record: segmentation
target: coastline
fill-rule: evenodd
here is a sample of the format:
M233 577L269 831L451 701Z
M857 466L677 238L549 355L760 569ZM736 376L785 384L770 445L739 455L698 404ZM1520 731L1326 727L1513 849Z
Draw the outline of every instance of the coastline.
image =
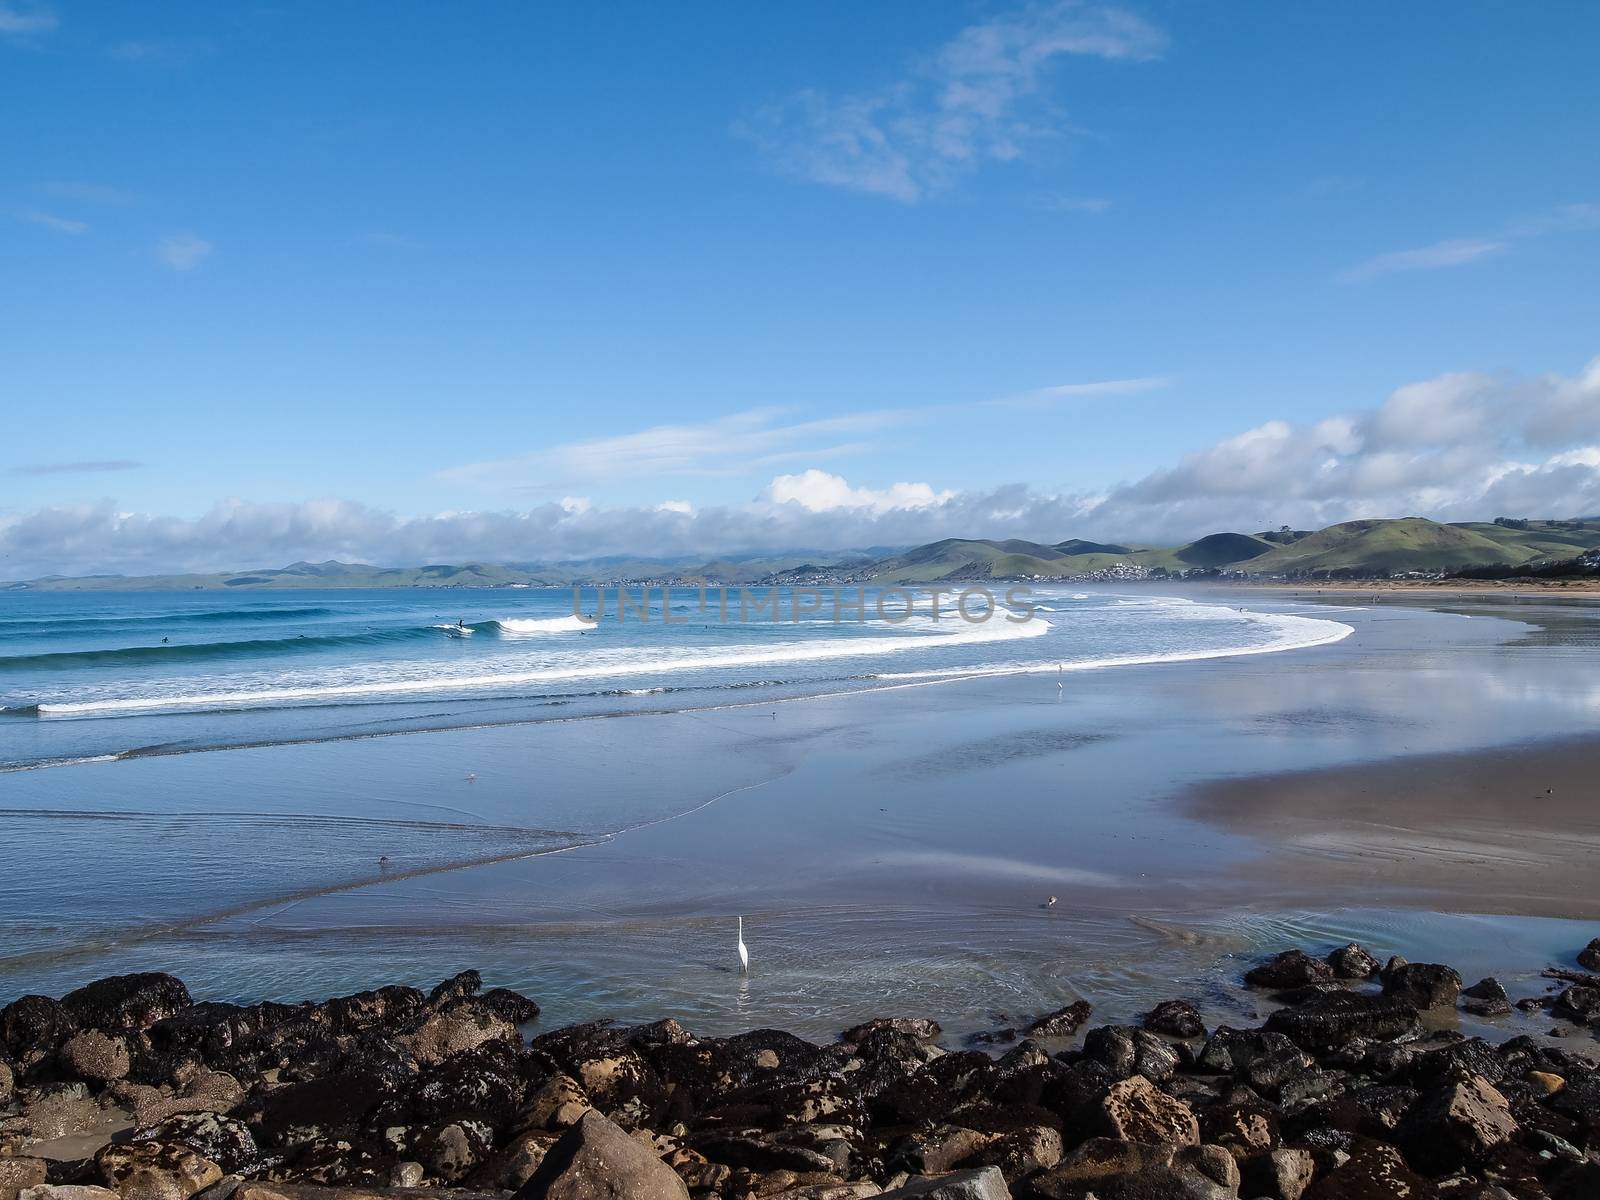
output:
M1014 1015L1091 990L1111 1018L1130 1019L1172 980L1216 996L1239 960L1296 936L1365 940L1384 952L1418 944L1481 972L1505 971L1504 943L1552 951L1580 932L1562 922L1485 926L1429 913L1558 913L1548 904L1477 906L1476 879L1459 877L1427 892L1311 878L1265 865L1260 837L1189 812L1185 796L1222 782L1456 752L1475 743L1514 745L1591 728L1591 611L1484 604L1467 614L1407 606L1303 605L1296 610L1354 625L1354 636L1303 650L1079 671L1060 689L1053 674L980 676L921 686L672 711L94 763L7 777L9 805L38 826L38 871L0 886L0 899L50 909L56 926L24 925L0 971L0 996L69 989L96 975L163 965L214 996L283 998L357 988L371 979L471 964L545 998L552 1020L673 1015L713 1033L764 1023L811 1035L921 999L945 1012ZM107 930L104 905L65 882L86 854L127 894L117 913L143 921ZM259 867L242 873L230 855L193 856L191 841L167 837L176 820L211 839L249 828ZM762 977L749 987L722 969L727 930L741 914ZM589 798L602 786L615 815L597 823ZM321 811L333 780L347 799L337 818ZM584 842L558 854L530 854L551 838Z
M1187 815L1260 843L1262 852L1249 869L1331 895L1360 895L1365 902L1514 915L1600 920L1596 857L1600 850L1600 810L1593 787L1600 761L1600 735L1554 742L1439 754L1215 782L1195 788L1182 802Z
M1192 1000L1169 993L1128 1024L1099 1024L1087 997L955 1044L942 1030L940 1013L880 1016L814 1041L772 1028L704 1038L675 1020L547 1028L538 1000L463 970L428 990L389 984L315 1003L198 1003L179 977L155 971L96 980L57 999L33 994L0 1010L0 1186L20 1200L358 1200L411 1196L545 1200L608 1195L649 1200L1087 1200L1416 1197L1521 1195L1580 1200L1600 1181L1600 1068L1582 1034L1600 1023L1600 976L1562 967L1516 1005L1556 1023L1547 1037L1465 1038L1451 1025L1461 1012L1491 1020L1513 1011L1512 997L1492 978L1471 982L1446 963L1381 961L1357 945L1285 949L1255 963L1231 984L1267 1013L1224 1025L1207 1021ZM1568 954L1579 965L1600 965L1600 938Z

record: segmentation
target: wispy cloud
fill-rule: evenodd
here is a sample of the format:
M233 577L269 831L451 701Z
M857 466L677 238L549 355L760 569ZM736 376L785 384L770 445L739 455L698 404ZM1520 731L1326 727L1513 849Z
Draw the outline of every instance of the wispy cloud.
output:
M90 460L86 461L34 464L12 467L9 473L16 476L42 476L66 474L117 472L140 468L143 464L133 460Z
M834 440L843 434L857 434L880 430L909 419L910 410L882 410L807 421L790 420L785 409L752 409L698 423L663 425L624 435L566 443L517 456L448 468L440 473L443 479L497 489L544 490L603 479L670 477L730 477L748 473L752 465L802 457L824 459L841 449Z
M1505 251L1509 244L1502 240L1472 239L1456 239L1438 242L1424 247L1379 255L1343 272L1340 277L1342 282L1351 283L1361 282L1394 273L1445 268L1468 264Z
M59 22L51 8L41 4L20 4L0 2L0 37L21 37L52 32L58 27Z
M176 66L212 53L216 47L209 40L202 38L143 38L122 41L109 47L106 53L113 59L127 63L157 66Z
M50 213L34 210L24 210L17 214L18 219L67 235L80 235L87 232L90 227L86 222L63 217Z
M137 198L133 193L117 188L81 181L46 181L38 185L38 191L56 198L75 202L111 206L121 206L133 203Z
M1472 264L1509 251L1517 242L1553 234L1571 233L1600 228L1600 205L1581 203L1561 206L1536 215L1511 222L1502 230L1492 235L1445 240L1423 247L1378 255L1340 273L1339 282L1359 283L1395 273L1440 269Z
M404 234L381 230L370 230L358 234L356 240L366 245L394 250L414 250L424 248L425 243L418 239Z
M1106 212L1112 207L1112 201L1104 197L1094 196L1052 195L1041 198L1036 206L1047 211L1099 214Z
M1165 377L1142 377L1049 386L1018 395L961 404L943 404L912 408L867 410L817 419L797 420L791 410L776 408L752 409L696 423L664 425L622 435L567 443L515 456L447 468L439 473L442 479L496 490L549 491L590 481L663 477L734 477L751 473L752 469L787 462L815 463L864 454L876 447L865 435L989 407L1041 407L1094 396L1135 394L1168 386Z
M155 250L156 257L163 265L174 271L186 272L195 268L211 254L214 248L211 242L192 234L169 235L158 240Z
M875 90L843 94L808 88L761 110L736 130L759 147L781 171L800 179L914 203L988 163L1016 160L1034 140L1060 131L1062 122L1045 95L1051 67L1069 55L1138 63L1159 57L1168 45L1164 32L1127 10L1075 0L1057 0L969 26L897 80Z

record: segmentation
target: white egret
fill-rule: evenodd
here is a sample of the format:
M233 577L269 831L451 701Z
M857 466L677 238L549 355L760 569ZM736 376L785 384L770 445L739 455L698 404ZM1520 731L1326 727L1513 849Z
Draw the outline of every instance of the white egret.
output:
M738 919L738 937L737 948L743 971L748 972L749 960L749 956L747 948L742 937L742 914Z

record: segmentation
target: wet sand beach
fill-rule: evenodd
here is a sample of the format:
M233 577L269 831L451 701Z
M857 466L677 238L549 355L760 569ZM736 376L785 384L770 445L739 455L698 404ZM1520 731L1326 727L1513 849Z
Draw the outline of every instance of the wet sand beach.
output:
M1239 964L1287 944L1364 943L1452 962L1474 977L1500 971L1508 989L1539 992L1537 969L1589 940L1593 887L1576 844L1595 830L1575 799L1492 853L1532 855L1549 882L1519 886L1515 862L1486 877L1426 828L1459 818L1469 844L1526 815L1527 788L1482 786L1468 808L1453 813L1447 787L1411 828L1384 834L1369 813L1376 790L1443 773L1450 757L1568 740L1566 773L1537 785L1576 793L1597 710L1595 608L1574 605L1510 606L1488 599L1471 606L1309 604L1295 610L1351 624L1345 641L1293 652L1079 672L1062 686L1049 675L996 676L774 702L92 763L4 777L8 829L32 866L0 885L11 953L0 959L0 995L65 990L100 975L155 966L182 975L198 996L295 999L470 968L538 997L550 1021L674 1015L707 1032L769 1025L819 1034L882 1011L931 1011L957 1036L1089 995L1107 1020L1132 1015L1178 985L1202 1000L1211 1020L1237 1012ZM1319 804L1339 853L1267 852L1306 832ZM1268 790L1232 791L1292 773L1307 791L1297 807L1275 816ZM738 973L731 931L743 915L751 975ZM1256 797L1236 819L1221 812L1231 795Z
M1369 902L1437 907L1446 910L1600 920L1600 867L1600 736L1567 741L1440 755L1214 783L1197 788L1183 803L1186 813L1260 843L1263 856L1247 865L1250 872L1332 895L1362 896Z

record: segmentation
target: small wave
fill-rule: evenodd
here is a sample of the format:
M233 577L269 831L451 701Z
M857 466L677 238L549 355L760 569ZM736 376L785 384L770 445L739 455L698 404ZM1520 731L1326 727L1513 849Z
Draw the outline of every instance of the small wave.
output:
M74 631L94 631L152 627L170 627L221 622L246 621L300 620L334 615L333 608L300 606L284 608L232 609L130 616L36 618L0 619L0 633L33 632L62 633Z
M248 690L180 695L152 695L40 704L41 715L78 715L159 710L197 710L327 700L357 701L476 689L500 689L531 684L633 674L644 675L831 660L912 650L927 650L1043 635L1051 628L1046 621L1036 618L1025 621L996 620L974 625L962 625L949 632L927 635L870 636L730 648L724 651L640 660L631 654L613 660L522 671L454 676L431 674L424 677L259 688Z
M597 623L575 614L565 617L536 619L529 618L501 619L485 623L502 633L516 636L536 634L544 634L593 630Z
M4 706L0 704L0 716L31 717L41 716L41 706L37 703L28 703L28 704Z
M0 672L18 670L87 668L152 663L161 665L213 660L221 658L305 653L332 648L345 648L408 641L430 634L428 630L413 627L348 634L246 639L238 641L161 644L100 649L0 656Z

